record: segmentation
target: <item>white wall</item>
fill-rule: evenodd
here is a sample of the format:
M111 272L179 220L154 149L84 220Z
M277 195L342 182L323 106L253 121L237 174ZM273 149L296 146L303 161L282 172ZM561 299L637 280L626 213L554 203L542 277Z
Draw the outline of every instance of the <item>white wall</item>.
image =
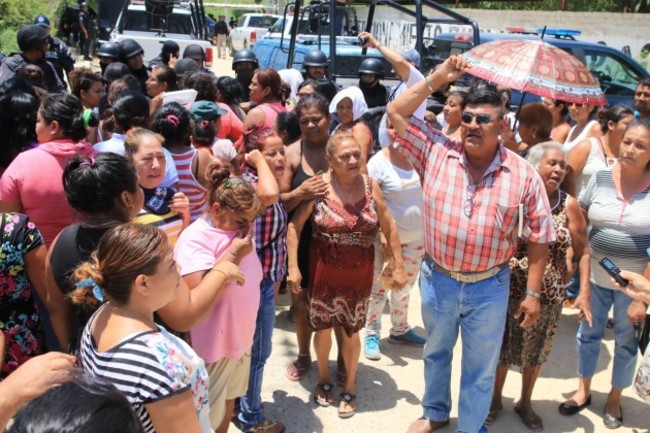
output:
M607 45L619 49L629 45L632 57L636 57L644 45L650 42L650 14L635 14L586 12L486 10L472 9L456 9L460 13L477 21L481 30L491 32L503 32L506 27L513 26L528 28L540 28L544 27L582 30L582 35L577 38L594 42L605 41ZM373 25L373 33L384 43L394 48L403 49L414 46L415 30L415 19L388 7L378 7ZM455 32L470 31L468 26L432 25L427 26L424 37L432 37L441 32ZM425 14L431 16L440 16L434 11L425 6ZM358 11L359 19L365 19L366 11ZM365 20L360 25L360 30L365 28Z

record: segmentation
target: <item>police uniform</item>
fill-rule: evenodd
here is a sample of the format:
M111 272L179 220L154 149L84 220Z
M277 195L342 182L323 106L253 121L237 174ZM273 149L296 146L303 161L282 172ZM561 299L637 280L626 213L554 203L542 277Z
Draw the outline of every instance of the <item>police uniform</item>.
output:
M49 50L47 51L45 56L46 60L50 62L54 68L60 80L65 84L65 75L74 69L75 60L71 51L65 43L60 39L52 36L50 43Z
M49 48L45 55L45 59L52 64L60 80L65 87L66 84L66 73L73 71L75 60L71 51L63 41L60 38L49 36ZM51 24L48 18L44 15L40 13L34 20L33 24L37 25L49 32Z

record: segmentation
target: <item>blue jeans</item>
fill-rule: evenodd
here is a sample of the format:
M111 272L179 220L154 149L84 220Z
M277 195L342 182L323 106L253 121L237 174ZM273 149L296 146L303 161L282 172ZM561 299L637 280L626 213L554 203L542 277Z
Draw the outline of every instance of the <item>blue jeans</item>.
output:
M613 388L624 389L632 384L635 371L638 345L634 329L627 315L627 310L632 301L630 297L618 290L613 290L601 287L591 282L591 288L590 305L591 309L593 326L591 329L586 321L582 321L577 334L578 376L588 378L595 374L602 339L608 319L608 313L613 305L614 313L614 329L615 343L612 378L611 383Z
M457 432L469 433L488 432L483 425L490 407L496 369L505 326L509 293L510 271L508 266L494 276L475 283L461 283L436 271L423 261L421 267L420 287L422 316L427 334L427 339L424 349L425 391L422 401L425 417L434 421L443 421L449 419L451 404L450 382L453 351L460 329L462 336L462 352L458 426Z
M241 397L239 401L239 412L238 417L246 431L263 422L261 392L264 369L265 364L271 353L272 347L272 333L274 328L275 312L275 282L265 277L260 284L260 304L257 317L253 344L251 351L251 363L248 389L245 396Z

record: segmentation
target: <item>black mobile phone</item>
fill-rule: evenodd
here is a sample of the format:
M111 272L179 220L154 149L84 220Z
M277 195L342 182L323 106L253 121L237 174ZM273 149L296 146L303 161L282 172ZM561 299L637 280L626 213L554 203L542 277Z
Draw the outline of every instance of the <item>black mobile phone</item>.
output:
M625 279L620 276L620 270L609 258L605 257L598 262L608 274L621 286L628 286L629 281Z

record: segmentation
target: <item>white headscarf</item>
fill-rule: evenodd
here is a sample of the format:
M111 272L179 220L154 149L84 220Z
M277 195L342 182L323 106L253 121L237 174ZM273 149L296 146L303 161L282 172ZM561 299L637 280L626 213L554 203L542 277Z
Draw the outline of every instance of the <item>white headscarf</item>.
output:
M333 99L329 108L330 113L335 113L337 106L343 99L348 98L352 101L353 120L356 121L368 110L368 107L361 90L355 86L350 86L338 92Z
M297 94L299 85L303 82L303 77L299 70L293 69L284 69L277 71L283 81L290 86L291 90L291 97L295 99Z

